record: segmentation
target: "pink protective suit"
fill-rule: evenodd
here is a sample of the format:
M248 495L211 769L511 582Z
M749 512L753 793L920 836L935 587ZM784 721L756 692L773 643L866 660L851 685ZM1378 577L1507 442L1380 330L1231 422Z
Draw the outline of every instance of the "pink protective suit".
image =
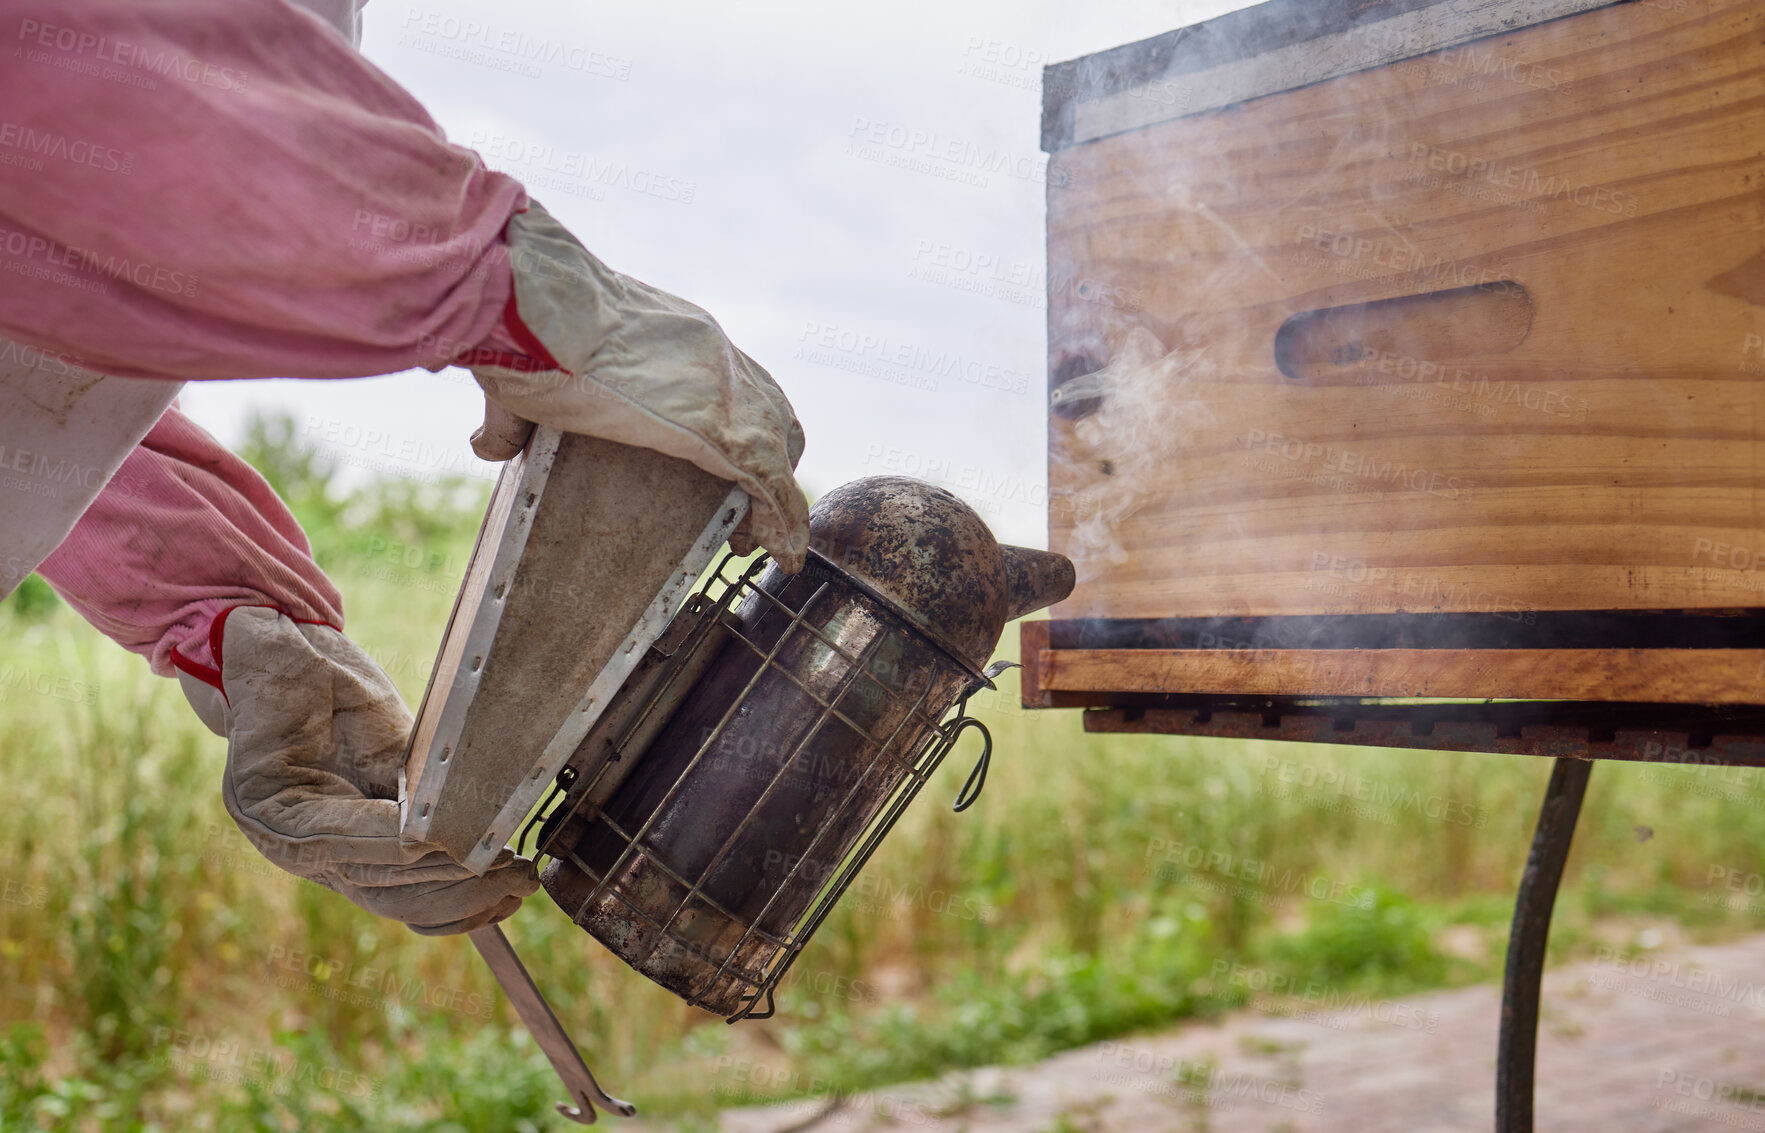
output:
M127 648L149 657L157 673L178 669L220 688L219 668L209 633L218 613L238 605L274 605L299 620L343 626L342 601L336 589L314 563L307 540L286 507L260 475L173 408L126 459L65 540L38 569L92 625Z
M342 624L341 601L284 505L249 466L164 403L171 399L103 374L167 381L275 376L342 378L489 358L519 368L534 366L514 305L503 227L526 202L522 186L447 140L420 105L352 48L356 6L347 0L307 0L333 23L282 0L61 0L0 4L0 108L0 331L17 341L0 341L0 464L19 474L0 483L0 595L35 566L90 622L169 676L174 668L220 687L209 636L218 612L242 604L271 604L300 619Z
M74 356L99 373L180 380L279 376L354 377L445 365L491 335L513 292L501 233L526 196L518 181L487 170L473 152L450 144L420 105L316 17L281 0L58 0L0 5L0 36L9 57L0 72L0 151L25 159L0 177L0 333Z

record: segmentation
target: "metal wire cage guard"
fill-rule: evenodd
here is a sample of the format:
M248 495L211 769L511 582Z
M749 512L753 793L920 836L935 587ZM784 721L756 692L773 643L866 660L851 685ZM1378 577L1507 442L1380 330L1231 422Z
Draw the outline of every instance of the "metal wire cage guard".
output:
M789 577L762 558L735 576L736 556L727 556L680 612L559 777L565 800L545 823L539 850L551 857L543 876L547 892L575 921L634 967L694 1004L735 1020L771 1016L774 991L804 947L965 730L978 730L984 748L955 805L966 810L982 788L993 742L983 723L965 713L968 696L992 681L909 625L888 598L813 553L803 572Z

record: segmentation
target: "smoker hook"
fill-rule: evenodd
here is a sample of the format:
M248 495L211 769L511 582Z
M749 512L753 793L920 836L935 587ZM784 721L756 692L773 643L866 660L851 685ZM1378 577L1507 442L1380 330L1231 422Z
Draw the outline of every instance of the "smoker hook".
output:
M953 806L953 812L962 813L977 801L984 787L990 764L993 742L990 732L982 721L974 717L963 716L954 721L949 734L949 741L953 747L963 730L970 727L977 729L983 738L983 749L974 767L971 771Z
M540 806L521 830L517 844L517 853L524 855L526 841L535 824L545 820L539 841L539 850L543 852L544 848L549 842L551 819L547 814L552 808L556 799L562 794L566 794L573 785L577 777L577 769L571 766L567 766L559 771L552 789Z
M768 984L762 989L758 989L751 995L744 999L744 1008L725 1020L726 1024L731 1024L748 1019L759 1020L770 1018L777 1012L774 1000L774 991L772 985ZM766 1005L764 1011L756 1010L760 996L764 994Z

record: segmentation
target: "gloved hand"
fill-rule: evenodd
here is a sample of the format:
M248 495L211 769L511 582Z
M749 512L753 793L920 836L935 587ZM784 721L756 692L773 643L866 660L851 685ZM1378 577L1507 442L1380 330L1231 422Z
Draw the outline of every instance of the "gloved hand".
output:
M808 545L808 508L792 474L803 447L803 432L786 397L763 368L731 344L712 317L694 305L607 268L535 202L510 220L507 231L517 309L526 328L561 369L529 373L484 364L472 367L489 400L485 426L473 438L475 451L487 459L508 459L526 438L526 421L650 449L685 460L748 491L751 511L731 543L759 542L788 573L801 568Z
M506 919L539 884L532 862L504 849L486 875L479 878L435 846L401 841L396 782L413 719L390 680L365 652L329 626L299 624L271 609L244 607L228 611L219 661L228 702L220 719L230 743L222 793L229 813L255 848L283 869L331 888L369 912L399 920L425 936L464 932Z

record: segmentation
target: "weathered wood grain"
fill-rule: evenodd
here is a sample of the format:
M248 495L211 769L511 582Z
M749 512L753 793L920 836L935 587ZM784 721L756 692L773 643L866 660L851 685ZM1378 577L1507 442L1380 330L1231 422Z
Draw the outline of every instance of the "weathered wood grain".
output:
M1078 565L1079 587L1053 616L1134 618L1447 611L1765 607L1765 305L1765 1L1663 0L1606 7L1416 59L1072 147L1056 154L1048 192L1050 365L1058 380L1114 364L1050 420L1050 540ZM1284 324L1293 342L1285 375L1275 346Z
M1049 624L1045 619L1019 622L1020 652L1020 701L1024 708L1040 708L1053 706L1041 674L1041 658L1050 645Z
M1620 0L1269 0L1192 26L1044 69L1043 148L1052 151L1108 135L1302 86L1613 3ZM1672 5L1687 0L1657 0Z
M1765 650L1740 649L1484 650L1048 650L1040 651L1037 668L1038 692L1180 693L1360 697L1476 697L1705 704L1759 704L1765 672Z

